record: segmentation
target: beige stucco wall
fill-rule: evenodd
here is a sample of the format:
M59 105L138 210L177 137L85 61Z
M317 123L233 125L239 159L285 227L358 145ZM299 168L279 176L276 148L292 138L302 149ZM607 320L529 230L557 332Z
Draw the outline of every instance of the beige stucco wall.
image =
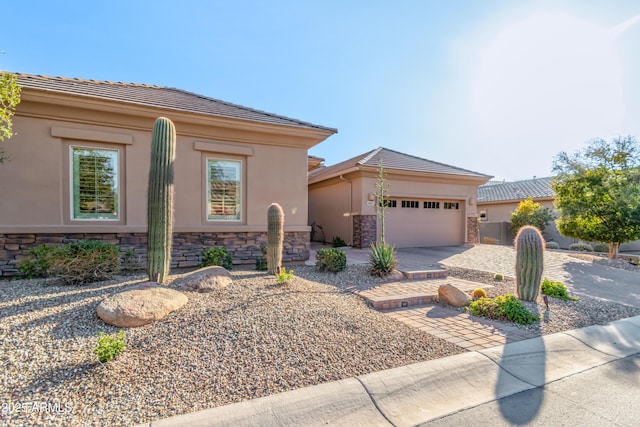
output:
M0 233L39 232L146 232L146 200L150 153L151 128L156 117L163 115L173 119L178 133L175 168L175 231L265 231L267 206L273 202L281 203L285 214L285 230L290 231L308 231L307 168L307 148L330 135L310 134L305 130L250 124L244 126L236 120L229 123L198 117L192 120L187 114L153 110L112 112L113 106L96 105L96 110L78 107L71 100L67 106L64 99L42 100L27 91L14 118L14 136L3 145L10 160L0 167ZM69 176L68 167L69 145L100 147L120 150L121 218L120 222L71 221L69 211ZM243 218L241 222L208 222L205 215L206 195L205 168L206 157L243 159Z
M330 185L320 187L309 191L309 224L315 223L323 228L325 241L330 242L337 236L341 237L347 244L352 245L351 217L349 215L351 208L350 196L351 192L351 184L347 181L338 181ZM315 236L314 239L318 240L320 236Z

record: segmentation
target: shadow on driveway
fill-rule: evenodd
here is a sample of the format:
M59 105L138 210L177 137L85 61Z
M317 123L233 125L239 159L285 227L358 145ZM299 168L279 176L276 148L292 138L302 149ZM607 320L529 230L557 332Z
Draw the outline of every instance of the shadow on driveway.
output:
M578 295L584 295L615 302L624 305L636 307L640 307L640 273L601 265L579 262L568 262L563 265L563 269L567 276L565 284L569 287L571 291Z

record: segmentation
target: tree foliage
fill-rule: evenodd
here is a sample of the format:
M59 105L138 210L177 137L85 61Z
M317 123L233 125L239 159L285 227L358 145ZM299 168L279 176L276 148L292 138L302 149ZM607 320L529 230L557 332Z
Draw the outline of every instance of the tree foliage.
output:
M619 244L640 238L640 146L633 136L615 138L609 143L602 139L592 140L586 148L572 155L562 152L554 160L554 170L556 174L552 186L556 194L556 207L561 213L557 223L559 231L565 236L577 238L586 241L609 242L609 256L613 258L617 257Z
M13 135L12 128L12 118L16 108L20 101L20 87L17 82L17 77L13 74L5 72L0 72L0 142L4 141L5 138L9 138ZM5 157L4 150L0 146L0 164L4 163Z
M554 216L550 209L542 206L531 198L527 198L526 200L520 202L519 206L511 214L511 222L513 233L516 234L520 228L526 225L534 226L543 232L545 229L554 218Z

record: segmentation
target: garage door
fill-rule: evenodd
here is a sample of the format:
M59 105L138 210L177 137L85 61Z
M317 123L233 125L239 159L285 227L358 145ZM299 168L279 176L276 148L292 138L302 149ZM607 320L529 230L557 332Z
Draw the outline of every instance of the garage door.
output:
M394 244L398 247L422 247L460 245L464 243L464 205L462 200L398 199L388 199L389 207L386 211L385 230L386 241Z

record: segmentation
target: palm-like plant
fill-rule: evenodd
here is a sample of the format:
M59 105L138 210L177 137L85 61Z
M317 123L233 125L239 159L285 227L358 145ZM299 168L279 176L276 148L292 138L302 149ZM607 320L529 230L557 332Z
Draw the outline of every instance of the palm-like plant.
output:
M381 242L379 243L372 243L371 246L370 257L369 261L371 274L380 277L384 277L393 271L397 264L397 261L395 257L395 246Z

